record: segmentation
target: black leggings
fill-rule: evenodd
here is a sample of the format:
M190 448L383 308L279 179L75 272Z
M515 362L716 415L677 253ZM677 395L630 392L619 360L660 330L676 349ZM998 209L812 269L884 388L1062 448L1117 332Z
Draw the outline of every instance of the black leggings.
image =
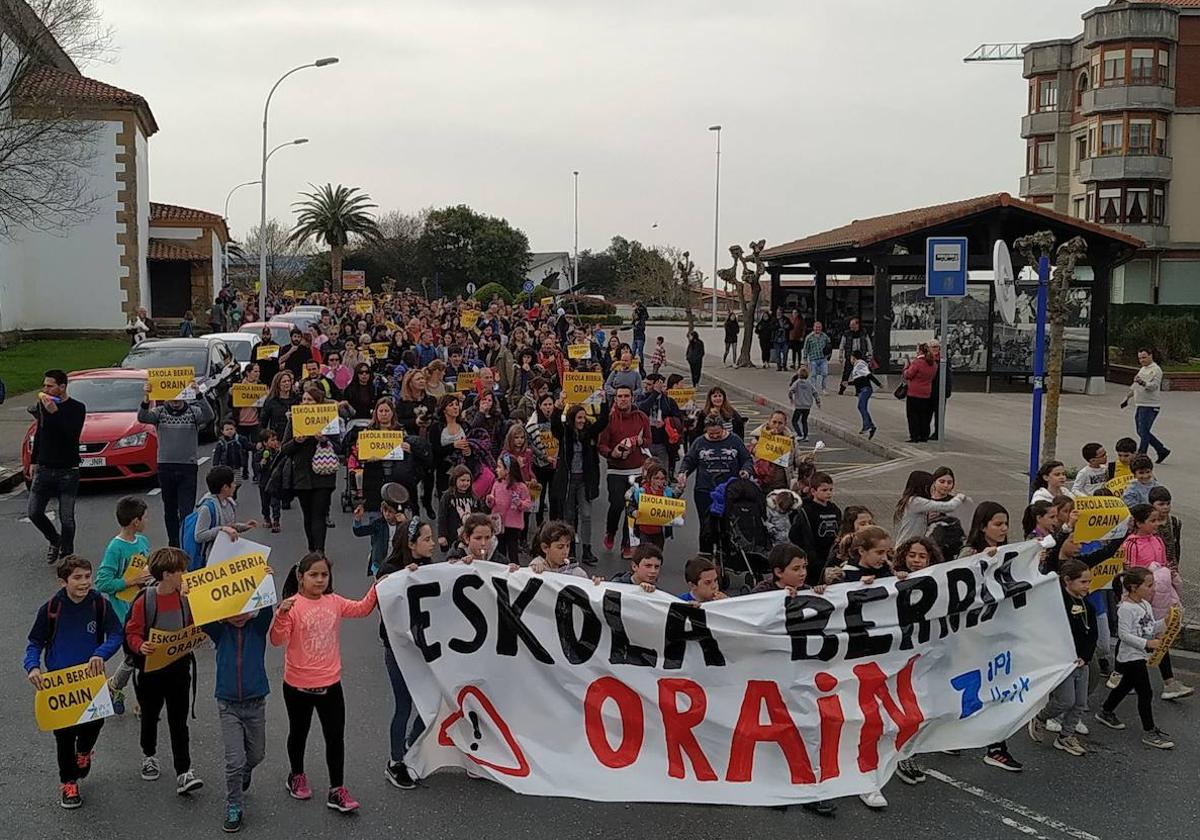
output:
M615 536L620 530L620 538L618 542L623 546L628 544L626 528L624 524L626 500L625 495L629 488L629 475L615 475L610 472L606 477L606 481L608 496L608 506L606 514L605 533L610 536Z
M704 363L702 361L688 361L691 375L692 386L694 387L698 386L701 378L702 364Z
M793 428L800 437L807 438L809 433L808 424L809 416L811 409L800 409L798 408L793 410L792 419L792 424Z
M61 783L72 783L78 780L79 771L76 756L89 753L93 750L104 722L102 719L60 729L54 731L58 769Z
M134 683L136 697L141 708L140 729L140 745L144 756L156 756L159 718L165 704L175 774L179 775L191 769L188 720L191 680L192 657L189 655L162 669L151 672L138 672Z
M318 489L296 490L296 496L299 501L302 513L305 533L310 551L325 551L327 524L330 507L332 488L316 488Z
M511 564L519 564L520 560L520 547L525 534L524 529L517 529L506 526L504 530L500 535L499 541L502 552Z
M1156 729L1152 712L1153 689L1151 685L1146 660L1137 660L1128 662L1116 662L1116 671L1121 674L1121 679L1116 688L1111 690L1102 707L1105 712L1112 713L1130 692L1137 692L1137 706L1143 729L1148 732Z
M287 748L291 774L304 773L304 761L307 742L313 711L317 713L326 747L325 753L330 789L340 787L344 784L344 757L345 704L341 681L318 691L322 693L297 688L285 682L283 686L283 694L289 721Z

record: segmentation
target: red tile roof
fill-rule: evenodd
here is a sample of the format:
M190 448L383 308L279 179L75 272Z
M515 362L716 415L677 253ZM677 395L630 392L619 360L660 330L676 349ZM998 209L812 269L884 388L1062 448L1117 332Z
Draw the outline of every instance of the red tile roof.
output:
M35 105L41 102L52 102L93 106L103 108L120 108L137 110L142 114L146 124L145 129L148 134L153 134L158 128L148 104L142 96L96 80L47 65L42 65L33 69L22 79L18 96L24 104Z
M166 221L176 221L196 224L217 225L223 224L222 216L207 211L176 205L155 202L151 202L149 218L151 223Z
M161 239L150 238L147 257L148 260L167 260L201 262L210 262L211 258L183 246L174 241Z
M845 248L861 248L947 223L999 207L1013 207L1120 241L1140 249L1144 244L1141 240L1104 226L1067 216L1021 200L1004 192L854 221L849 224L767 249L763 253L764 258L770 259Z

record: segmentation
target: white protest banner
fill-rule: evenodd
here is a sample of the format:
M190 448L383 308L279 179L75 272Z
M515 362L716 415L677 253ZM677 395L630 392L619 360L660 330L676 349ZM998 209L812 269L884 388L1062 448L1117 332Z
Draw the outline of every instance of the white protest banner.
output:
M469 769L521 793L612 801L702 802L708 804L783 805L852 795L882 788L901 758L948 749L979 748L1009 736L1028 721L1074 667L1074 653L1057 577L1038 572L1039 545L1032 541L922 570L904 579L830 586L822 595L806 591L790 599L783 591L744 596L701 605L621 584L593 584L569 576L513 571L496 563L435 564L386 577L376 590L389 640L427 729L404 759L421 778L443 766Z

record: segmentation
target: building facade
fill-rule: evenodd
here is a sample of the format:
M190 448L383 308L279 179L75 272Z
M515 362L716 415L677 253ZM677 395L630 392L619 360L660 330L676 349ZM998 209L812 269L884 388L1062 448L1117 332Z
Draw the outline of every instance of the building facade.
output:
M149 241L147 257L152 315L158 320L169 324L181 318L188 311L192 311L198 321L206 323L206 314L216 293L224 285L223 264L224 249L229 240L229 233L224 220L220 215L182 206L151 202L149 217Z
M1020 180L1019 196L1031 203L1121 231L1146 242L1134 259L1114 271L1111 301L1121 303L1200 304L1200 0L1163 0L1156 2L1118 0L1083 13L1083 33L1073 38L1032 43L1024 49L1024 77L1028 83L1028 106L1021 122L1021 136L1026 142L1026 173Z

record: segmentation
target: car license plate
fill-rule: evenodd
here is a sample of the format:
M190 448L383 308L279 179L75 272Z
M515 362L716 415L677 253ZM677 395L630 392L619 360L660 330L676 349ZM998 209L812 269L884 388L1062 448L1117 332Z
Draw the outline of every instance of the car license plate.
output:
M102 456L97 456L93 457L82 457L80 460L81 467L102 467L106 466L106 458Z

